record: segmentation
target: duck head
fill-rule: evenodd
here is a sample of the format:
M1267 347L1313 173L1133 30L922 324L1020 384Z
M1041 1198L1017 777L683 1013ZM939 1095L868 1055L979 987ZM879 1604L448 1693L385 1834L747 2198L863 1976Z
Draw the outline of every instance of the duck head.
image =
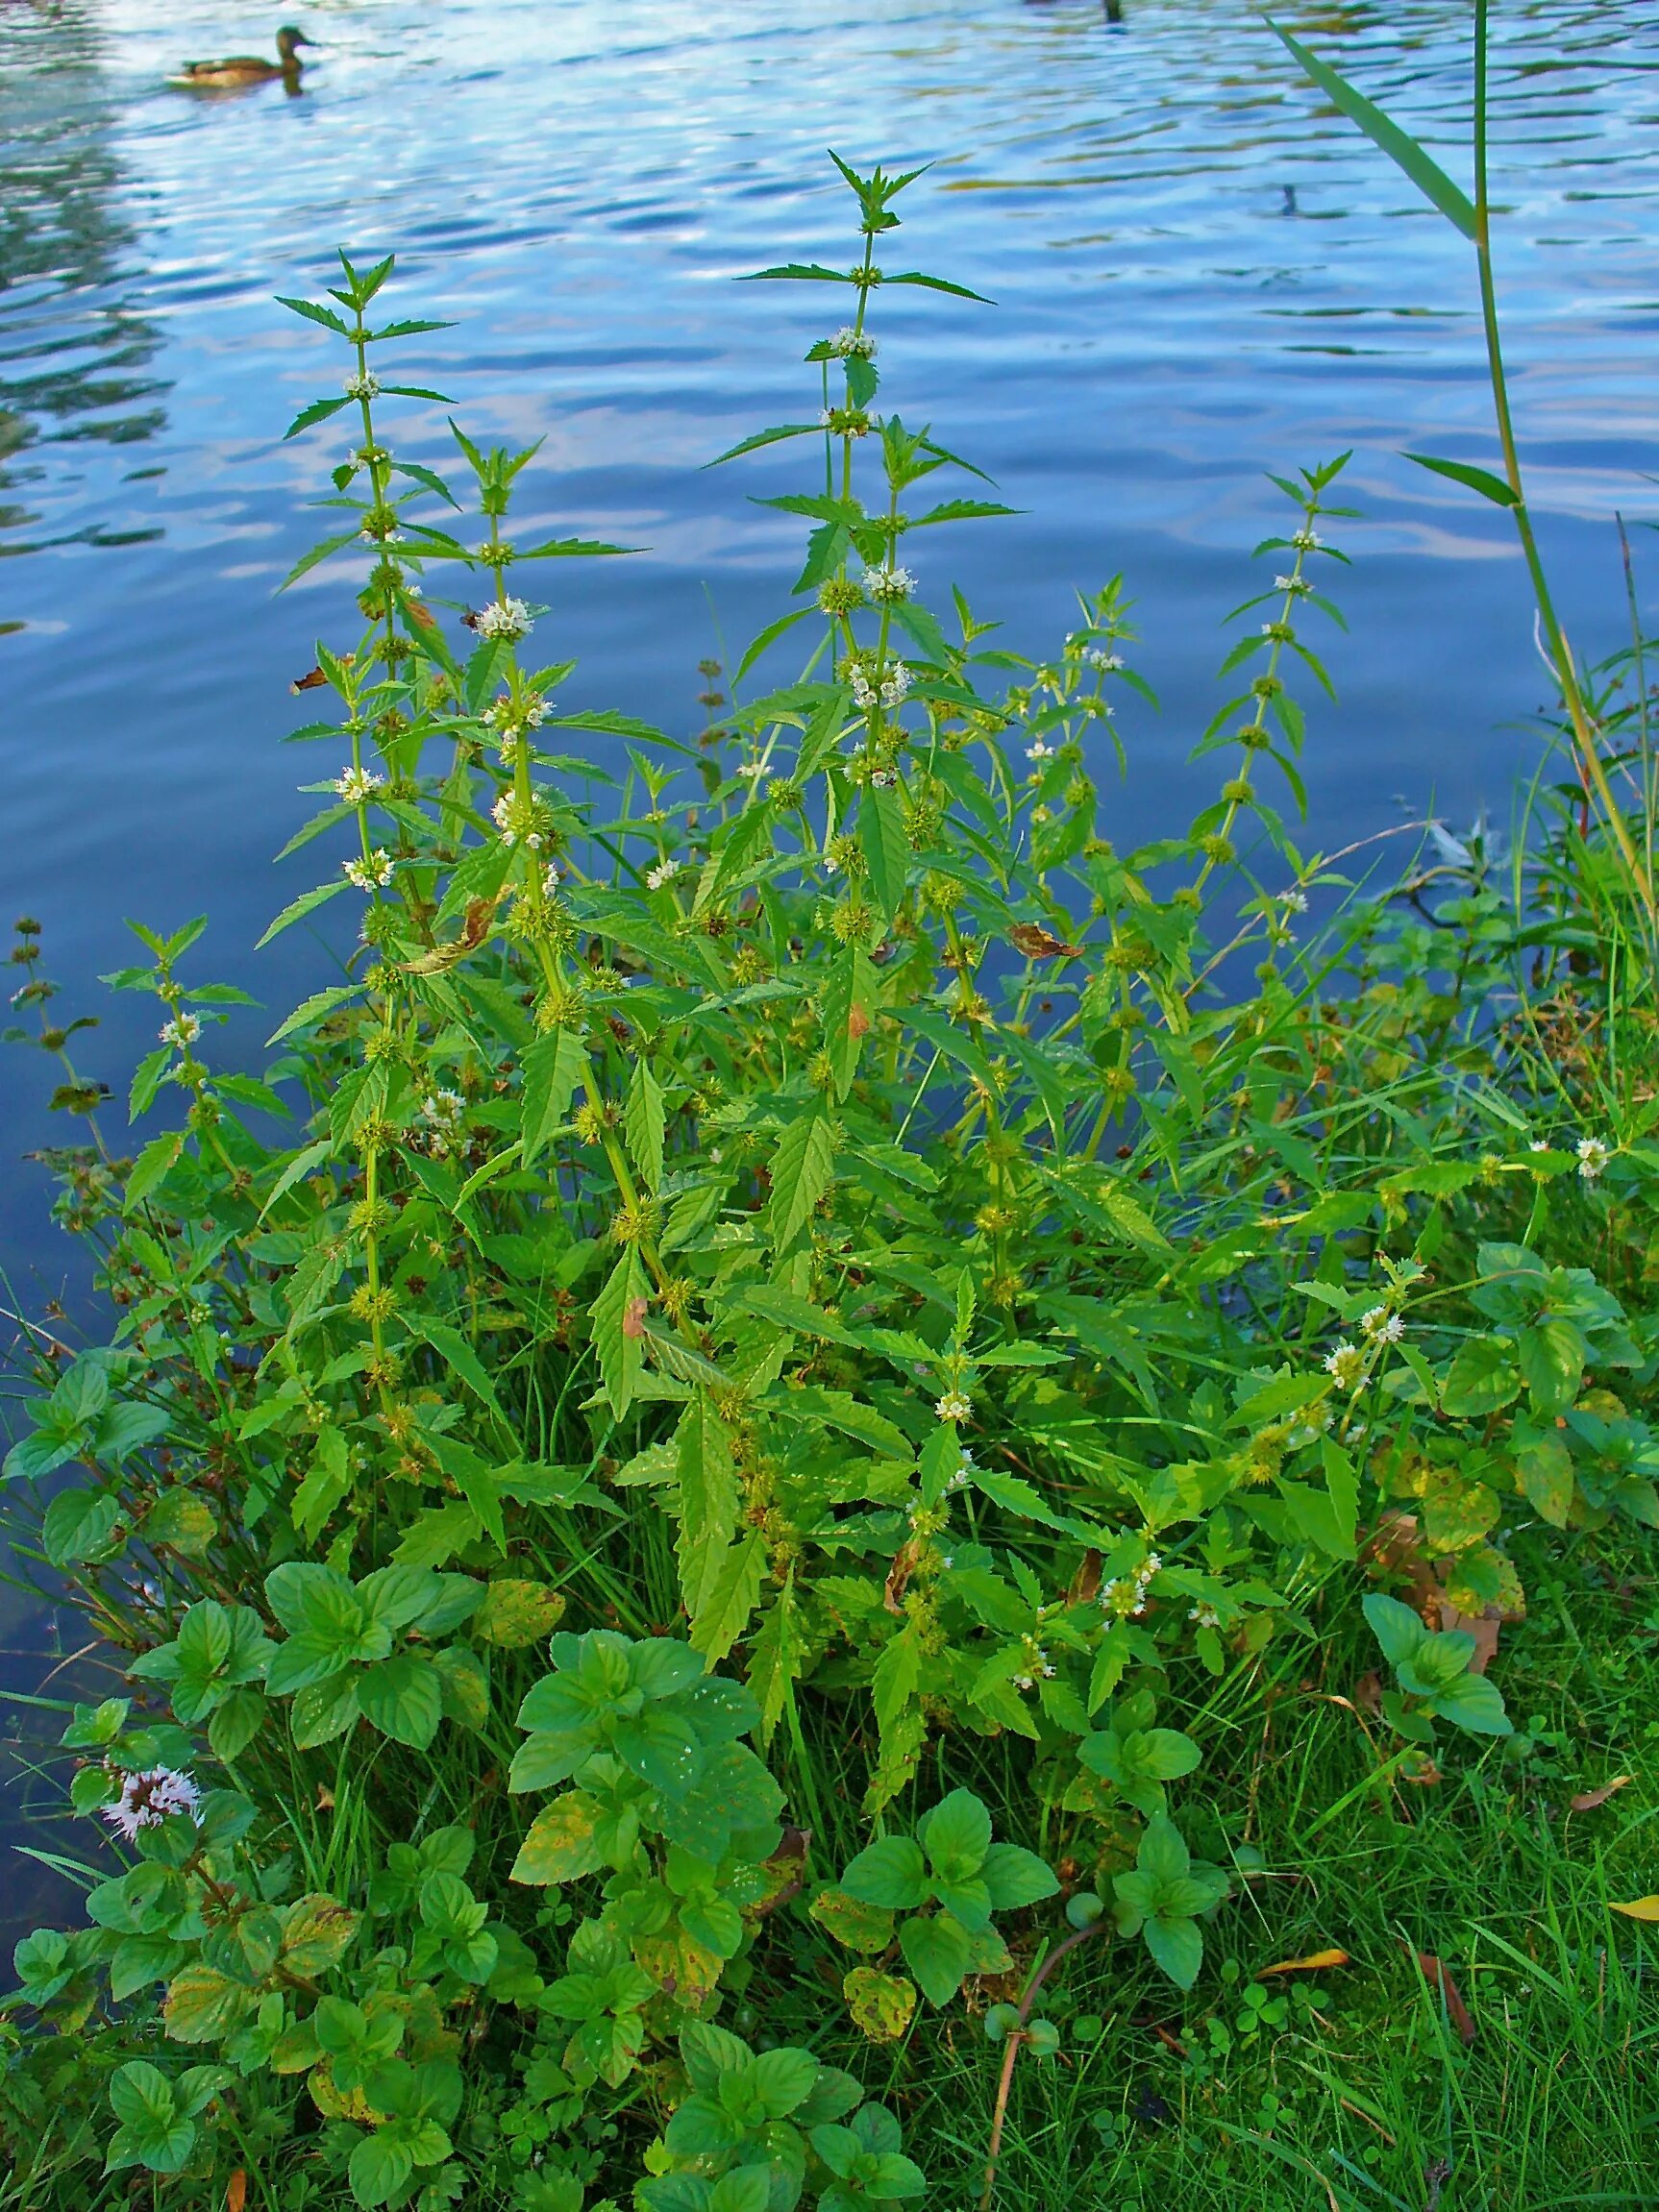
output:
M277 52L285 67L299 67L295 49L301 45L310 46L316 44L299 29L290 25L281 27L276 36Z

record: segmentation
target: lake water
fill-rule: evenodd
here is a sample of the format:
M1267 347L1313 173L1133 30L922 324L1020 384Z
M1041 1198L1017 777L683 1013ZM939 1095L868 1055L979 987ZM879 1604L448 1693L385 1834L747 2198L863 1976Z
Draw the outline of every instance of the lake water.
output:
M123 961L124 914L164 924L209 911L208 960L285 1012L327 957L298 931L255 960L263 923L313 873L269 861L306 807L292 787L316 768L280 744L318 631L341 635L337 578L275 598L341 440L281 441L291 412L340 377L330 343L272 302L326 283L332 248L399 253L398 312L456 319L406 354L410 379L447 391L475 437L546 441L532 477L535 518L649 550L557 578L562 600L536 641L581 654L580 697L693 729L698 663L777 612L799 559L799 530L748 500L792 483L789 452L704 475L701 464L752 429L817 407L804 348L841 319L839 294L730 281L782 258L852 259L847 199L824 154L933 169L904 199L904 261L966 282L997 306L879 294L884 401L992 473L1018 519L929 537L924 582L955 580L1036 651L1068 626L1074 590L1127 573L1164 712L1123 716L1141 771L1123 793L1123 838L1185 824L1183 755L1211 708L1222 614L1249 592L1248 551L1278 519L1264 474L1350 449L1347 636L1331 639L1341 703L1310 717L1311 839L1330 847L1433 806L1454 821L1509 805L1517 775L1535 762L1541 684L1523 574L1503 516L1399 458L1403 448L1492 460L1471 252L1362 138L1325 111L1266 28L1232 0L1125 0L1117 26L1094 0L334 0L292 12L318 43L304 89L193 100L162 83L184 58L268 45L277 22L245 6L0 0L0 915L34 913L70 1010L106 1014L81 1059L119 1090L153 1023L136 1005L99 1006L94 975ZM1615 516L1658 513L1659 12L1648 0L1502 0L1495 62L1501 279L1516 402L1544 534L1581 653L1614 651L1625 618ZM1469 6L1462 0L1286 4L1282 15L1466 173ZM25 1301L60 1289L71 1264L25 1149L55 1137L33 1059L0 1067L0 1257ZM15 1603L2 1609L0 1681L22 1686L67 1627ZM441 409L392 419L406 455L443 459Z

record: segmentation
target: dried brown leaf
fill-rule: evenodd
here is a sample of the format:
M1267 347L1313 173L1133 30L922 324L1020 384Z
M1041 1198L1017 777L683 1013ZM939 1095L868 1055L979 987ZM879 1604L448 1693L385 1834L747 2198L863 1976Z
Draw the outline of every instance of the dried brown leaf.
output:
M1449 1972L1439 1958L1432 1954L1413 1953L1413 1956L1424 1976L1442 1997L1449 2022L1465 2045L1473 2045L1477 2039L1477 2028Z
M1017 923L1010 926L1008 934L1011 942L1018 950L1030 959L1076 959L1083 956L1083 947L1068 944L1040 925L1032 923Z

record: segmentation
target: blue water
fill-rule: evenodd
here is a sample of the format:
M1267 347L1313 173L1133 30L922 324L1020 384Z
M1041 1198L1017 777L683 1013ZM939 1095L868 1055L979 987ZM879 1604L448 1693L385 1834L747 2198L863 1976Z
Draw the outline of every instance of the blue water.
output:
M412 379L446 390L475 436L546 442L532 479L533 518L650 549L571 574L536 642L581 653L582 694L683 731L699 725L697 668L778 610L799 559L799 528L749 503L792 481L789 452L705 475L701 465L740 435L817 406L804 347L841 319L827 292L730 281L775 259L852 259L847 203L823 152L933 167L904 201L904 258L990 294L996 307L880 294L884 401L992 472L1018 519L929 536L924 584L955 581L1036 651L1068 627L1073 589L1127 575L1164 711L1123 716L1138 770L1122 795L1122 839L1185 824L1185 751L1211 710L1221 614L1249 592L1247 553L1278 520L1264 474L1350 449L1347 636L1330 640L1341 704L1310 716L1311 841L1332 848L1433 806L1456 823L1509 798L1539 751L1529 603L1503 516L1399 458L1403 448L1493 458L1470 250L1360 137L1327 111L1250 9L1220 0L1126 0L1116 28L1093 0L289 0L318 46L304 89L193 100L162 83L185 57L268 46L278 18L242 6L0 0L0 915L35 914L68 1009L105 1014L81 1059L119 1090L153 1023L136 1004L100 1005L93 977L124 959L121 918L213 917L205 957L285 1012L327 958L301 931L257 960L250 949L272 912L313 877L306 857L272 870L314 764L280 746L318 631L340 635L338 580L273 593L309 536L334 446L326 433L284 445L288 415L340 377L326 341L272 303L326 283L333 246L400 253L400 307L458 325L409 349ZM1659 513L1653 345L1659 319L1659 13L1647 0L1502 0L1495 64L1501 277L1516 404L1544 535L1581 654L1614 650L1626 618L1614 516ZM1283 15L1466 174L1468 4L1286 4ZM16 1054L0 1076L0 1255L24 1299L49 1295L71 1264L25 1149L54 1137L35 1062ZM74 1649L72 1624L12 1606L0 1680L37 1676L42 1648ZM397 429L406 454L442 460L441 409Z

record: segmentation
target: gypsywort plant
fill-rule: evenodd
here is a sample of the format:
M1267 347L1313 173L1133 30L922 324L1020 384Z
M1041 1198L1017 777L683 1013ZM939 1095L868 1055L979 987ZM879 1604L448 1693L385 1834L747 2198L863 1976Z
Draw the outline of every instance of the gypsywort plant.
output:
M338 436L319 562L350 576L346 625L296 679L326 762L290 849L329 856L270 928L337 930L338 970L271 1030L261 1074L219 1068L216 1031L246 995L194 976L201 924L136 932L146 957L108 980L152 1000L158 1041L131 1086L129 1158L56 1018L34 922L19 924L17 1002L87 1142L62 1147L60 1218L89 1241L114 1341L77 1355L37 1326L35 1424L6 1460L12 1532L67 1583L130 1682L67 1716L68 1802L110 1839L79 1928L20 1946L2 2126L25 2175L146 2168L207 2200L269 2170L298 2204L773 2212L915 2200L928 2187L872 2083L872 2044L925 2049L938 2007L980 2015L997 2043L992 2180L1016 2055L1060 2044L1033 2003L1062 1957L1193 1987L1243 1839L1182 1795L1250 1700L1367 1605L1399 1678L1387 1709L1406 1733L1506 1725L1448 1614L1520 1612L1515 1529L1659 1522L1647 1408L1659 1360L1641 1213L1658 1164L1635 1106L1616 1130L1592 1072L1492 1020L1499 994L1584 972L1571 840L1507 909L1483 878L1399 917L1298 842L1309 705L1325 698L1341 458L1285 477L1262 584L1234 614L1219 708L1195 749L1219 778L1190 823L1130 845L1108 794L1128 754L1118 718L1149 701L1123 580L1096 585L1044 658L1020 656L944 578L951 528L1008 512L941 428L892 408L878 309L892 286L975 302L894 252L906 176L842 166L857 236L847 267L788 263L759 274L841 304L805 348L806 402L732 451L802 540L790 601L737 660L689 740L586 701L557 629L559 564L622 549L518 526L532 453L455 437L450 473L397 452L392 407L436 398L385 364L434 326L386 311L389 258L292 307L345 351L344 378L290 426ZM832 1941L849 2020L821 2017Z

